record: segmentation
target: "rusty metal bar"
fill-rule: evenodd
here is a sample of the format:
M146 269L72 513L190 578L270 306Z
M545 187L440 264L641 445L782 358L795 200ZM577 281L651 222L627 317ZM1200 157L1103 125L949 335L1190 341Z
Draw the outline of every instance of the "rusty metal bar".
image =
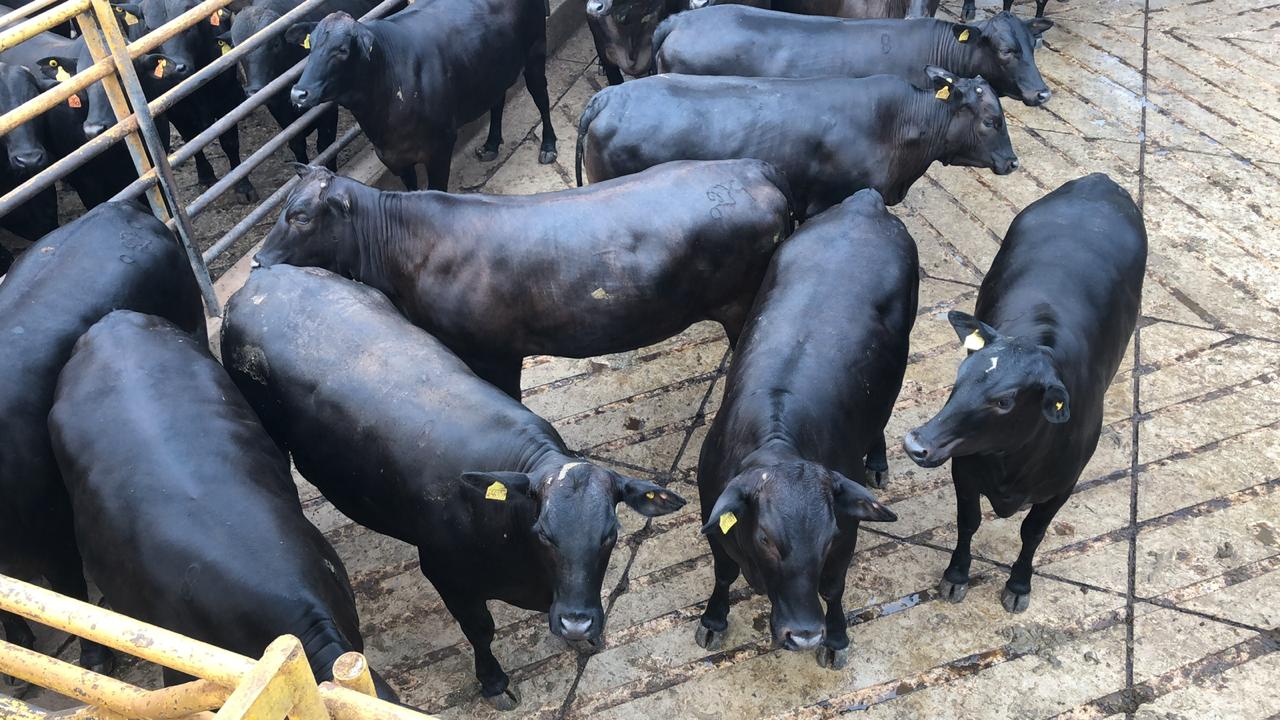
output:
M332 671L334 682L341 687L370 696L376 696L376 691L367 660L360 652L347 652L340 656L333 664Z
M32 37L59 25L69 22L75 17L88 9L91 0L69 0L52 9L27 20L12 29L0 32L0 52L7 50Z
M8 27L61 1L62 0L36 0L25 5L15 8L0 18L0 29Z
M293 177L279 188L203 253L206 261L210 262L247 233L257 224L273 212L277 206L281 204L300 179ZM312 159L312 163L320 165L327 163L362 134L358 125L350 128L335 141L329 148Z
M128 54L125 41L114 18L109 0L92 0L102 32L116 62L118 74L122 80L152 162L158 171L161 191L168 206L169 213L175 221L178 238L187 256L197 283L204 298L206 313L210 316L220 315L220 306L207 269L196 246L192 227L178 193L178 188L167 159L167 153L161 142L143 90L138 80L133 63ZM225 4L226 0L208 0L204 5L220 3ZM178 17L188 16L193 10Z
M0 695L0 718L7 720L46 720L48 716L46 712L38 709L18 699Z

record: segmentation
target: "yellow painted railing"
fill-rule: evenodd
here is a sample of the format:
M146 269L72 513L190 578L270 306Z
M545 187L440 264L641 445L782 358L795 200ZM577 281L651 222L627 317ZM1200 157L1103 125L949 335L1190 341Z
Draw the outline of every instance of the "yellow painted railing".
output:
M7 720L48 720L66 718L82 720L382 720L433 720L430 716L375 698L369 667L363 655L353 652L341 656L333 666L334 681L317 684L298 638L286 635L272 642L258 661L0 574L0 609L195 677L194 681L158 690L148 690L0 640L0 672L85 703L81 708L50 712L19 700L0 696L0 718Z

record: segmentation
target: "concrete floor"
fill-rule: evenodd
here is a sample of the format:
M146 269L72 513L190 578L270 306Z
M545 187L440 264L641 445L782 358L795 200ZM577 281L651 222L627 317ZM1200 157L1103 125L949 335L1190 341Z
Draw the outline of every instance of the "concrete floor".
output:
M860 710L875 718L1280 718L1280 470L1280 204L1280 29L1280 6L1249 0L1054 0L1048 12L1057 24L1036 57L1055 95L1045 109L1004 103L1022 169L1009 177L936 166L896 209L919 244L924 280L906 382L889 428L891 481L882 497L902 519L863 529L846 596L854 648L846 671L823 671L809 655L771 650L766 628L767 603L737 585L726 649L710 654L693 643L694 628L712 583L710 555L698 531L697 503L650 523L621 508L626 536L615 551L605 585L609 645L599 655L581 657L547 634L544 616L493 604L499 627L494 648L524 699L518 711L499 715L478 699L470 648L418 568L414 549L351 524L303 484L307 512L335 543L356 584L369 657L409 703L446 718L816 718ZM975 584L962 605L939 601L935 588L956 533L948 469L918 469L896 447L904 431L941 407L962 352L943 316L953 306L971 311L978 284L1015 212L1065 180L1103 170L1129 189L1143 208L1152 244L1143 313L1131 352L1110 390L1102 441L1072 500L1058 516L1039 554L1032 605L1026 614L1008 615L998 604L999 589L1017 549L1017 521L987 518L975 542ZM699 446L721 396L728 349L719 327L707 324L645 351L591 360L530 359L525 374L525 403L555 424L571 446L632 474L659 479L693 500ZM581 107L602 84L585 29L558 52L549 69L562 157L552 168L537 165L536 115L526 95L517 95L506 113L507 143L499 163L478 165L464 148L455 164L454 188L504 193L547 191L571 186L574 125ZM154 669L133 667L127 677L154 681Z

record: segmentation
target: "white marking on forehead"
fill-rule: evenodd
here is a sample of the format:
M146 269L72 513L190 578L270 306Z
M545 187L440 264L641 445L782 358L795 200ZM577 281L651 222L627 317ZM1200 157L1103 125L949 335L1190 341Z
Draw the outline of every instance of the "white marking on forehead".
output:
M571 469L577 466L586 464L582 462L571 462L562 467L557 477L557 481L563 481Z
M991 359L991 364L989 368L984 373L989 373L993 371L997 368L998 362L998 356L993 356Z

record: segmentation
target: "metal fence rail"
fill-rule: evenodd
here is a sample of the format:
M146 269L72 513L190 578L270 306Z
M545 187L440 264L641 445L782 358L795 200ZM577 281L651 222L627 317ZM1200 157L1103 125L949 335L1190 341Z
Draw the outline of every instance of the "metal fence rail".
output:
M148 690L0 640L0 674L7 674L87 703L74 717L111 719L170 720L193 718L276 720L287 717L299 720L435 720L430 716L374 698L372 678L362 654L349 651L333 664L334 681L317 684L298 638L286 635L271 643L258 661L2 575L0 575L0 609L195 677L194 681L157 690ZM51 718L53 714L18 700L0 696L0 717L27 720Z
M109 0L65 0L36 15L37 11L54 4L54 0L39 0L0 18L0 29L0 52L75 17L83 33L95 63L0 118L0 137L49 110L96 82L103 82L116 117L116 124L0 198L0 216L7 214L123 139L127 142L139 178L111 199L124 200L145 192L153 212L179 236L203 294L207 311L211 316L221 314L206 264L224 252L280 204L297 180L291 180L252 210L203 253L198 252L191 221L292 138L307 131L311 123L333 105L327 103L305 113L189 203L174 182L172 168L186 162L300 76L306 61L299 63L239 105L172 154L165 153L153 120L221 73L233 69L240 58L278 35L325 0L307 0L155 99L147 101L131 61L153 50L166 40L208 18L234 0L207 0L135 41L127 42L113 16ZM314 160L323 164L360 136L357 128L350 129ZM405 0L385 0L360 19L364 20L382 17Z

